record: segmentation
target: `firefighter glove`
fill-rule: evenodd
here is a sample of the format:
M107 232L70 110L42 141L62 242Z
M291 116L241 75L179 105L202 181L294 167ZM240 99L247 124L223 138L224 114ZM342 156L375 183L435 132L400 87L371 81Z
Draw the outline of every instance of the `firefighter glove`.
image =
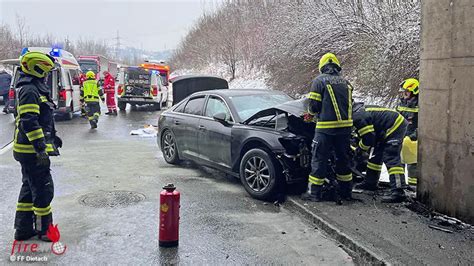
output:
M37 159L37 165L40 166L49 166L50 163L49 158L49 157L46 151L42 151L44 152L37 153L36 157Z
M56 136L54 138L54 143L57 148L62 148L63 144L62 139Z

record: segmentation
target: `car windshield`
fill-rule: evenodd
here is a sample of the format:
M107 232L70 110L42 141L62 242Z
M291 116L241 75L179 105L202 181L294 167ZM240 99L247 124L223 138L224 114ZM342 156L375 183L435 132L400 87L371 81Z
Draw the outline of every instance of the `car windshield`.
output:
M241 121L245 121L253 115L261 111L275 106L293 100L292 98L285 94L281 93L269 94L271 93L267 93L263 94L246 95L238 96L234 96L230 97L231 100L241 120Z
M96 74L97 74L98 68L98 66L96 62L92 61L79 61L79 64L81 69L83 73L86 73L88 71L92 71Z

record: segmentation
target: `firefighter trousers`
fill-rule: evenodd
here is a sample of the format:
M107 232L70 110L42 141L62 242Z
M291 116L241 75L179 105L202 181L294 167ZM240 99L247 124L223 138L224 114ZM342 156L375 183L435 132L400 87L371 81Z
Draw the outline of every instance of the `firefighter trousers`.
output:
M45 235L49 225L52 223L52 212L50 204L54 196L54 185L50 171L50 164L43 166L37 165L36 159L32 159L30 160L20 161L22 172L22 186L20 190L16 211L14 226L17 230L28 232L32 230L36 230Z
M106 104L109 112L113 112L117 109L115 101L115 93L113 92L107 92L106 95Z
M408 178L408 184L416 186L417 185L418 171L417 163L413 164L407 164Z
M332 135L316 132L313 141L312 151L311 172L309 178L309 182L313 185L323 185L326 178L330 179L334 177L333 172L335 172L335 178L340 182L352 182L352 173L349 166L350 136L349 134L339 135ZM329 168L333 166L329 163L331 159L335 159L334 166L334 171Z
M100 110L100 106L99 102L87 102L86 105L86 110L88 118L90 122L93 121L96 123L97 123L101 112Z
M389 175L391 190L399 190L405 187L405 171L404 166L401 162L401 151L407 125L406 121L398 127L393 133L381 142L378 143L374 149L372 156L368 160L366 177L367 183L375 185L378 183L383 163L386 165Z

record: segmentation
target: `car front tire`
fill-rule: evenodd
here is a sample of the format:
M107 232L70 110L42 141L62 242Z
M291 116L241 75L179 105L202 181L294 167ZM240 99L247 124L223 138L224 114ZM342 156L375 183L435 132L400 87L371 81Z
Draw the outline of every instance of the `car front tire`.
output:
M161 142L161 148L165 161L170 164L178 164L180 161L177 146L176 140L174 135L170 130L166 130L162 133Z
M281 179L281 175L278 170L278 163L270 156L268 152L262 149L256 148L246 152L241 161L240 166L240 179L246 191L254 198L261 200L272 200L278 192L280 188Z

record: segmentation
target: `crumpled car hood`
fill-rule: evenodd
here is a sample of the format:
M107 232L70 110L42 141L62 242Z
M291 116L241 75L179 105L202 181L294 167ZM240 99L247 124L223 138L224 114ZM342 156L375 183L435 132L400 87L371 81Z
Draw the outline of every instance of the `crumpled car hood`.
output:
M275 114L276 111L280 111L285 112L294 116L300 118L304 115L303 114L307 112L309 100L308 98L304 98L296 100L287 102L276 106L271 108L265 109L253 115L249 118L243 122L243 124L247 124L253 120L257 119L258 118L268 116L274 114Z

